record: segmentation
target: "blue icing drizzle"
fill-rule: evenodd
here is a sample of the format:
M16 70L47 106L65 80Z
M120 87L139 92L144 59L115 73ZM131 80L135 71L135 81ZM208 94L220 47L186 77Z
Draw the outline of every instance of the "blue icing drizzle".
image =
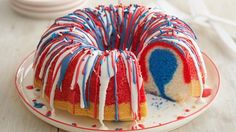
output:
M136 73L135 75L136 71L136 68L134 62L132 61L133 74L133 81L135 85L136 83Z
M135 27L132 27L131 25L128 29L129 36L128 41L128 45L132 44L131 43L132 38L131 40L132 36L133 33L130 33L130 29L131 31L132 32L133 32ZM135 8L132 14L132 16L130 22L131 23L133 23L134 16L137 9L136 5ZM131 30L131 27L134 29ZM130 46L125 47L127 48Z
M176 70L178 65L177 62L175 55L170 51L169 50L161 49L155 49L151 54L149 61L149 68L155 83L159 90L160 94L160 96L164 98L169 100L174 101L174 100L167 96L165 92L165 85L169 83L171 81Z
M99 55L97 55L92 65L89 75L88 89L88 96L89 98L90 96L90 85L92 73L94 69L94 67L97 62ZM87 104L88 102L88 108L90 106L89 99L88 97L88 101Z
M119 119L118 107L118 103L117 90L117 81L116 74L114 74L114 90L115 102L115 120L118 121ZM114 69L114 73L115 73L116 69L114 67L113 71Z
M112 18L112 14L114 18L116 18L115 10L113 5L110 5L110 9L112 10L113 14L111 13L109 13L111 21L112 28L112 32L110 38L110 42L112 47L110 48L114 49L115 48L115 44L116 40L117 36L116 38L117 35L114 23ZM116 19L113 20L115 21Z
M75 55L80 51L85 48L94 48L91 46L80 46L80 48L79 48L71 54L67 55L62 61L61 68L60 76L57 84L57 86L59 89L65 76L65 74L66 72L71 59L72 59L74 55Z
M86 82L85 78L87 73L87 66L89 61L91 57L90 55L87 60L85 65L83 78L82 87L83 96L84 104L85 108L89 108L88 107L86 99L86 92L85 94L86 91L85 82L86 84L85 80Z
M126 34L126 30L127 26L126 28L127 22L127 15L128 15L127 11L125 11L124 14L124 20L123 24L120 25L123 25L122 32L120 38L120 44L119 49L123 49L124 39ZM125 10L129 10L127 9L126 9Z
M110 24L109 26L110 22L108 18L108 12L107 14L106 9L105 11L103 6L103 10L106 16L106 18L105 16L107 24L105 28L105 29L107 36L108 39L107 42L111 41L110 40L109 32L110 30ZM109 14L111 14L110 12Z

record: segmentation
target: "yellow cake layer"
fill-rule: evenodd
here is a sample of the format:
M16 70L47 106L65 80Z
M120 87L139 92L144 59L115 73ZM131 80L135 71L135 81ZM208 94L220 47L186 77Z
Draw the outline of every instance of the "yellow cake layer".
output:
M98 119L98 115L97 117L94 117L94 103L92 102L90 102L90 106L88 109L84 109L80 108L80 103L78 103L74 105L67 101L54 100L54 107L57 109L68 111L70 113L74 115L85 116ZM118 110L119 120L122 121L128 121L133 120L131 109L131 103L129 102L125 103L122 103L118 105ZM115 119L115 106L114 104L112 105L105 106L104 111L104 120L110 121L114 121ZM140 113L142 118L146 116L147 114L147 106L146 102L140 104ZM35 81L34 83L36 87L41 88L41 84L40 81ZM49 102L49 99L46 95L45 98L46 102ZM97 103L97 115L99 112L99 106Z
M87 109L82 109L80 108L80 104L78 103L74 105L69 102L64 101L60 101L56 100L54 103L54 107L58 109L65 110L74 115L87 116L93 118L95 118L94 115L94 103L90 103L90 107ZM130 103L122 103L118 105L119 120L122 121L128 121L133 120L133 118L131 114L131 110ZM109 106L105 106L104 113L104 120L111 121L115 120L115 105L107 105ZM145 117L147 113L147 107L146 103L141 103L140 105L141 117ZM97 115L98 113L98 108L99 106L97 104ZM74 113L73 112L73 107L75 108ZM98 119L98 115L96 118L97 119Z
M34 87L38 88L42 88L42 82L43 81L39 80L34 79Z
M199 97L201 94L201 88L199 80L193 80L195 79L191 80L191 84L190 88L191 86L191 90L190 93L191 91L190 95L194 97Z

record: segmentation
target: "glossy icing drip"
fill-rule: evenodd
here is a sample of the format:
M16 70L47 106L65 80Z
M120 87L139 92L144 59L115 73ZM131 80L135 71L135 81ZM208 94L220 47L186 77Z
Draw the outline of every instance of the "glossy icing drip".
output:
M105 104L106 100L106 92L110 81L114 76L115 114L115 120L119 120L118 108L117 85L117 79L116 74L118 69L117 64L119 56L123 60L126 71L126 77L128 81L131 93L131 104L133 119L139 119L139 91L143 84L143 80L139 68L138 61L137 59L145 47L157 41L164 41L177 48L185 55L186 51L190 53L190 57L194 60L194 64L198 74L198 78L203 86L206 75L204 63L199 49L195 41L196 37L190 28L180 20L175 17L169 16L156 9L148 8L134 4L129 6L115 6L111 5L108 7L104 6L100 6L94 9L88 8L76 11L66 16L56 19L55 23L44 33L40 41L35 54L34 67L35 71L40 71L36 74L35 72L35 78L42 80L43 88L42 95L44 98L45 90L49 87L46 83L52 81L50 96L50 106L53 110L55 91L57 87L62 92L62 85L68 66L72 60L79 56L75 68L70 86L70 90L75 90L77 84L79 86L80 96L80 107L85 109L89 107L89 99L85 96L88 95L89 97L90 81L92 74L95 69L95 65L99 63L101 72L100 77L98 118L103 126ZM53 76L51 81L48 74L50 70L53 70ZM86 88L88 88L88 94L86 94Z
M100 79L102 79L102 81L100 81L101 85L100 84L99 100L99 119L101 124L104 125L103 123L104 117L104 112L106 96L106 93L108 86L110 78L114 76L116 74L116 70L115 66L113 70L112 63L112 58L114 57L112 53L108 53L108 55L107 56L103 56L101 64L101 74Z

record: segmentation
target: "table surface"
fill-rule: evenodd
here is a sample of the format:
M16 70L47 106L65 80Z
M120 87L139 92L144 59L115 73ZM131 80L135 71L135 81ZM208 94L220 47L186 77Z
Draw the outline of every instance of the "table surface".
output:
M35 49L40 37L45 29L52 24L53 20L45 20L33 19L22 16L12 11L8 4L8 0L0 0L0 73L0 131L7 132L9 131L14 132L30 131L39 132L43 131L46 132L51 132L62 131L42 121L29 112L20 100L15 89L14 81L14 77L18 66L29 53ZM199 38L199 45L204 52L214 61L219 69L221 76L221 90L217 99L209 110L191 122L184 126L173 131L176 132L197 132L201 131L206 132L219 132L217 131L229 132L236 131L236 116L235 112L236 106L236 100L232 97L236 97L236 67L235 69L236 62L236 58L231 54L229 50L223 46L222 41L218 39L217 35L209 28L204 28L197 25L191 25ZM230 0L226 0L220 5L214 5L211 9L215 11L217 15L226 17L236 21L236 15L230 12L230 7L232 11L234 8L230 2ZM209 6L211 2L214 3L213 0L207 0ZM225 14L220 9L225 6ZM98 3L89 3L90 6ZM176 4L180 3L175 2Z

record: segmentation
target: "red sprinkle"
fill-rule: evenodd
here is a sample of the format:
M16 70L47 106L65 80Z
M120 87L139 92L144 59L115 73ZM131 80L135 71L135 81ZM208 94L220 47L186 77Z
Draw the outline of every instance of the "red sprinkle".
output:
M207 97L211 95L212 89L208 88L204 89L203 92L202 97Z
M31 100L34 102L36 102L36 99Z
M33 85L29 85L25 87L29 90L31 90L35 87Z
M190 110L189 109L185 109L185 112L189 112Z
M74 40L72 38L71 43L72 45L74 41Z
M48 111L46 114L47 117L51 116L52 112L51 114L51 111Z
M94 125L91 126L93 127L97 127L95 123Z
M76 123L72 123L72 125L76 127L78 125Z
M88 50L87 54L91 54L92 53L91 50Z
M186 117L182 116L178 116L177 119L178 120L184 119Z

